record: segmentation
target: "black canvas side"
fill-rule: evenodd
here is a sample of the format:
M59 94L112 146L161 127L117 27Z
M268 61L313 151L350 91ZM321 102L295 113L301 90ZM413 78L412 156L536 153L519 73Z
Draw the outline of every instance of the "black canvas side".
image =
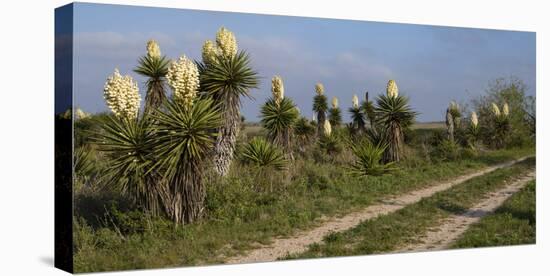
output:
M72 227L73 205L73 175L72 171L73 153L73 110L72 106L73 98L73 4L55 9L55 252L54 263L55 267L71 273L73 272L73 231Z

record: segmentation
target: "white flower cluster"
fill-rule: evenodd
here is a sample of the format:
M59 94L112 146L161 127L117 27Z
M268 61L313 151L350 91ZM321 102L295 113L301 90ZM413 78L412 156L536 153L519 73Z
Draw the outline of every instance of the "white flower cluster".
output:
M173 91L173 96L175 100L180 102L187 108L191 107L196 96L199 85L199 72L195 63L184 55L176 61L173 61L170 66L166 75L167 81Z
M78 108L77 108L75 112L75 116L77 120L81 119L85 119L90 117L91 115L88 113L83 111L82 109Z
M387 84L387 96L391 98L396 98L398 95L398 88L396 83L395 80L389 80Z
M501 114L500 110L497 104L493 102L492 105L492 111L494 115L498 117L498 116L502 115Z
M209 40L206 40L202 48L202 58L204 63L207 64L213 64L217 62L218 50L216 46L213 41Z
M324 127L324 133L326 136L330 136L332 131L331 125L329 121L330 120L325 120L323 127Z
M220 50L220 54L224 57L228 58L232 58L236 55L238 48L236 39L233 33L227 29L223 27L221 27L217 33L216 36L216 41L217 45Z
M140 96L137 82L133 80L131 76L127 75L122 77L117 69L115 69L114 74L107 79L104 88L104 98L107 105L117 117L122 118L133 119L137 117L140 108L141 96Z
M359 100L357 95L355 93L352 98L352 104L353 108L357 108L355 109L359 108Z
M160 48L158 44L155 40L149 40L147 44L147 54L150 58L154 58L157 59L161 57L161 53Z
M272 93L276 104L279 105L284 98L284 87L282 78L279 76L274 76L272 79Z
M334 109L338 108L338 99L337 97L333 97L332 100L332 108Z
M509 114L509 107L507 103L504 103L502 110L502 112L504 116L508 116Z
M325 90L324 91L324 87L322 83L318 83L315 85L315 89L318 96L323 95Z
M471 123L474 128L478 126L478 117L476 112L474 110L471 114Z

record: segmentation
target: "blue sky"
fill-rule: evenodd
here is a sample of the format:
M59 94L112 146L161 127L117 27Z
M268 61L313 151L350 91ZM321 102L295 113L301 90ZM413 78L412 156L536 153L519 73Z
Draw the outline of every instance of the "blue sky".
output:
M250 92L256 100L243 100L242 114L250 121L258 121L259 108L270 95L270 80L273 75L281 75L285 85L285 96L293 98L304 116L310 117L315 83L323 83L328 97L338 96L345 118L349 120L348 108L354 93L361 98L366 90L373 96L384 92L388 79L396 79L401 93L410 97L413 109L420 113L417 121L441 121L448 102L452 100L465 103L483 93L489 82L499 77L517 76L529 86L528 94L535 95L536 45L535 33L371 22L203 11L78 3L74 10L74 104L88 112L100 112L108 110L102 97L105 80L117 67L124 74L130 74L139 82L143 100L145 93L145 79L132 72L140 56L144 55L146 42L151 38L158 41L164 54L173 59L184 54L194 59L200 59L202 45L207 38L213 40L219 27L224 26L235 33L240 48L251 54L253 67L261 76L260 88Z

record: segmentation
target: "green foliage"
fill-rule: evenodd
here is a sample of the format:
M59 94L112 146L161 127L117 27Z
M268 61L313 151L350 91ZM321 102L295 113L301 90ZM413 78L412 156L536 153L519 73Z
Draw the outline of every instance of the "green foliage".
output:
M351 122L351 128L354 134L358 134L365 130L365 117L361 108L357 107L352 107L350 108L349 109L349 113L350 111L352 121Z
M152 158L152 142L154 138L154 133L151 128L150 120L146 118L139 120L130 120L120 119L114 116L109 116L102 126L103 131L99 132L95 140L99 150L105 153L107 161L105 168L102 172L102 183L109 188L114 188L127 196L150 211L157 213L159 208L157 184L151 171L152 165L154 161Z
M456 160L461 157L461 150L460 146L457 142L446 139L445 139L440 142L440 144L435 147L432 153L432 156L440 160Z
M293 129L296 121L298 118L299 114L293 101L289 98L285 96L279 104L276 103L274 99L270 98L261 108L261 124L267 131L267 136L270 141L288 150L292 136Z
M342 117L340 108L330 108L328 117L332 127L336 128L340 126L342 123Z
M343 148L342 142L341 142L337 134L334 134L330 135L322 135L319 141L319 147L329 156L330 156L332 160L335 156L342 152Z
M352 150L356 158L355 162L351 165L350 170L353 175L362 177L371 176L379 176L389 172L394 169L394 163L389 163L383 164L382 161L383 155L387 145L379 144L374 144L368 141L363 142L356 145L352 145Z
M294 134L299 147L299 148L301 148L302 153L305 149L304 147L310 143L315 133L315 127L307 118L303 117L301 117L295 122L294 129Z
M217 61L207 66L203 64L199 64L200 78L200 88L204 95L212 97L216 103L221 104L220 108L223 110L229 107L240 105L240 96L250 97L250 89L257 88L259 83L257 72L251 68L251 61L249 55L244 51L239 51L233 58L217 57Z
M323 113L327 112L328 108L328 105L327 98L324 94L322 95L316 95L313 100L313 111L319 113Z
M246 145L244 147L240 153L241 160L243 163L252 165L261 168L272 168L276 170L282 170L286 169L287 163L283 153L280 149L268 142L264 139L259 137L255 137Z
M408 103L408 98L401 95L394 97L389 97L386 95L382 95L377 98L377 105L375 108L376 124L382 129L386 136L387 147L383 159L385 163L392 162L399 162L403 151L403 130L411 126L417 113L411 109Z

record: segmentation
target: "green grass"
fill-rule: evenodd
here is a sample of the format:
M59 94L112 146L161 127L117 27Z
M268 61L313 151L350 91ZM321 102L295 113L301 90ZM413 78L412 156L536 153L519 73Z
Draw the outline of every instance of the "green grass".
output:
M519 192L510 198L492 214L485 217L478 223L469 228L457 242L453 246L453 248L466 248L496 246L527 244L534 244L536 241L536 185L534 180Z
M487 153L473 158L446 162L428 162L411 159L400 164L400 169L391 175L362 179L355 178L345 173L342 165L315 163L308 161L298 160L287 175L275 174L268 178L276 189L272 194L261 189L261 183L252 170L237 167L232 169L232 174L222 183L212 183L208 186L207 217L200 222L175 229L169 221L162 219L150 219L130 209L124 209L117 199L106 199L94 194L74 197L77 207L75 225L75 270L81 272L167 267L174 266L220 263L228 257L263 244L268 244L273 237L290 235L301 229L308 229L318 225L320 216L343 215L359 208L363 208L388 195L405 193L428 185L434 182L452 178L490 165L533 153L533 149L514 149Z
M511 167L497 170L488 174L471 179L459 185L438 193L417 203L408 206L396 212L363 222L358 226L347 231L331 234L327 236L322 244L311 245L308 251L295 255L287 256L287 259L338 256L360 255L387 252L414 241L414 238L424 233L432 226L436 224L442 219L453 214L462 213L484 197L486 193L496 190L505 185L507 180L511 180L529 169L534 168L535 162L534 158L530 158Z

